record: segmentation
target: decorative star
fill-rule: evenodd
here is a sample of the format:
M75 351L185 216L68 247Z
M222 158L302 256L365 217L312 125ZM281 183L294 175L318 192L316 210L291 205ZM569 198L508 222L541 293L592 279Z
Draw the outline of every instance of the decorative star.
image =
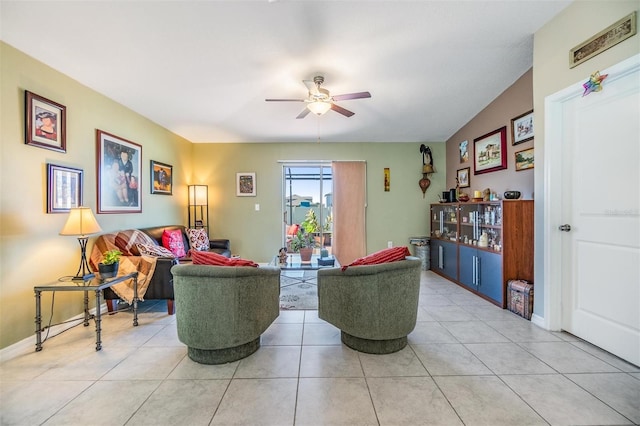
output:
M582 96L585 96L592 92L598 92L602 90L602 83L608 76L608 74L600 75L599 71L592 74L587 82L583 84L585 90Z

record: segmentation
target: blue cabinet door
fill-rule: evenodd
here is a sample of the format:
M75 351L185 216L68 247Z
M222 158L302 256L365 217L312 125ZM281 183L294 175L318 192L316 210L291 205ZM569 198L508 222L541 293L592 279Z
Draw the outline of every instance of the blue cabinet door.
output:
M457 280L457 270L458 266L457 255L457 248L456 244L434 239L435 240L431 240L431 268L435 271L440 273L454 280Z
M477 290L477 288L474 276L474 267L475 257L477 254L478 250L472 247L460 245L459 250L459 279L460 283L473 290Z
M479 259L479 278L477 288L478 291L495 301L501 306L503 306L502 262L502 258L500 254L493 253L481 250L477 250L477 255Z

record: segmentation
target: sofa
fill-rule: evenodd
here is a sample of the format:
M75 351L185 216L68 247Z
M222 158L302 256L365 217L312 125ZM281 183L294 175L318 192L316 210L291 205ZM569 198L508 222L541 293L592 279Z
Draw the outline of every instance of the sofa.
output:
M273 322L279 314L280 268L271 266L252 267L248 266L216 266L194 264L190 265L175 265L171 269L174 279L177 330L179 340L188 347L188 355L193 361L204 364L220 364L235 361L250 355L259 349L261 335Z
M376 354L384 354L399 351L407 345L407 336L416 325L420 285L421 259L409 255L404 260L372 265L351 266L344 270L340 268L320 269L317 274L318 300L318 317L341 329L341 340L346 346L361 352Z
M97 266L104 251L115 247L126 253L133 244L132 238L139 241L139 231L150 237L144 239L162 247L162 237L164 230L181 230L183 242L187 254L191 246L186 231L186 227L179 225L170 225L168 226L158 226L121 231L102 235L96 240L91 256L90 264L93 270L97 272ZM175 258L171 257L156 257L155 262L155 267L148 278L148 282L144 282L142 287L147 289L141 296L146 300L167 300L167 313L172 316L175 312L174 305L173 277L171 273L171 267L181 262L190 262L190 257ZM229 239L209 239L209 250L227 257L231 256ZM118 289L107 288L103 291L108 311L112 313L116 308L114 302L122 298L122 292L118 293ZM129 260L139 262L138 256L127 256Z

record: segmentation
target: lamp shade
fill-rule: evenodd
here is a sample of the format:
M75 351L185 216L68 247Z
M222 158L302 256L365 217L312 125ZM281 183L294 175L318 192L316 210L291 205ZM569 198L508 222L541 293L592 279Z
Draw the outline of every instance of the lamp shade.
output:
M199 206L208 205L208 185L191 185L187 188L189 188L189 205L194 205Z
M331 110L331 103L323 101L316 101L307 104L307 108L312 112L317 115L322 115L326 113L330 108Z
M83 236L100 232L102 231L90 208L81 206L76 208L71 208L69 214L67 221L60 232L60 235L71 236Z

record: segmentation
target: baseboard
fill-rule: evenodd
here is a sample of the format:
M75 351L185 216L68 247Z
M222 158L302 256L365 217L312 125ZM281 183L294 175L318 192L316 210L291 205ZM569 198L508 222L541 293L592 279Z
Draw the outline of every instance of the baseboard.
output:
M35 352L35 331L33 335L0 350L0 362L4 362L22 355L28 354L30 352ZM71 328L77 325L77 323L69 322L63 322L63 323L50 327L50 338ZM84 317L84 313L75 316L65 321L69 321L82 320ZM101 313L107 312L106 302L101 305ZM94 315L96 311L95 307L90 310L90 314Z
M531 318L531 322L535 325L541 328L546 329L544 317L542 317L534 313L533 313Z

